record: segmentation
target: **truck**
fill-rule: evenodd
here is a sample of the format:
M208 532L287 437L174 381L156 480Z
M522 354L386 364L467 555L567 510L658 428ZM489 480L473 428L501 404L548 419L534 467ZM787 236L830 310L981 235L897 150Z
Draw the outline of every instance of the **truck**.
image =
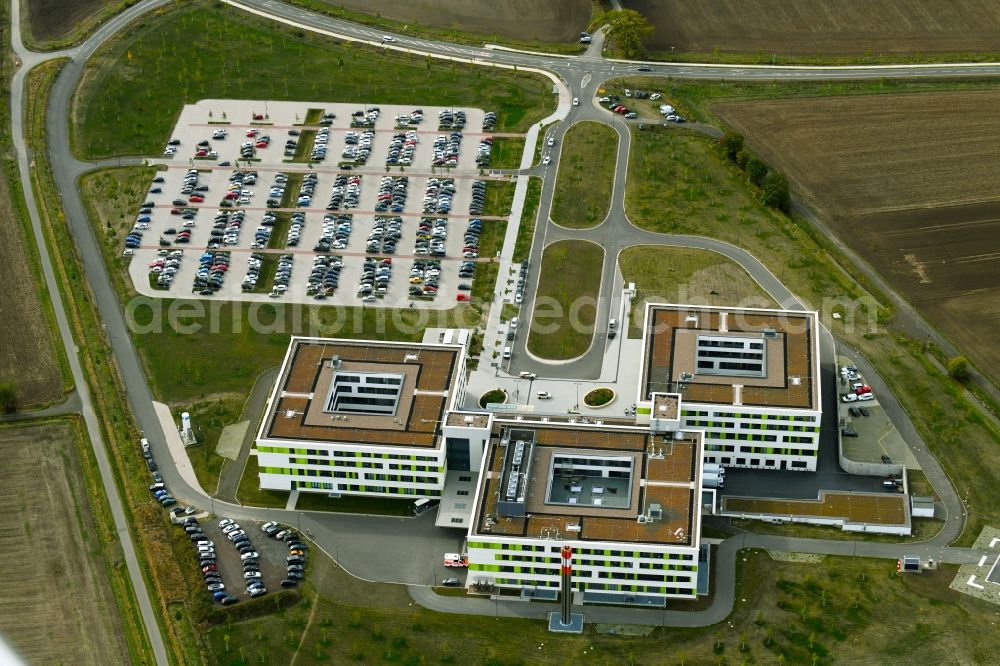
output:
M725 476L725 468L718 463L703 463L703 474L707 475L712 474L721 476Z
M717 475L703 475L702 480L702 484L703 488L724 488L724 477Z

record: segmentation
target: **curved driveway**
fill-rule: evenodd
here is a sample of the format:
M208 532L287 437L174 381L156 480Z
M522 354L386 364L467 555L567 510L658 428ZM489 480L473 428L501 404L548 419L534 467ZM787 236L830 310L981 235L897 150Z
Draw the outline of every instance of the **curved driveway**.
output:
M407 519L290 511L237 506L212 499L196 484L186 483L172 463L145 377L76 185L76 178L91 166L73 157L68 137L70 101L85 63L96 48L130 20L168 1L145 0L105 24L79 48L52 54L32 54L19 43L17 4L14 0L14 47L24 65L15 75L12 98L15 140L25 193L59 327L70 361L85 416L142 611L159 663L165 663L165 652L138 565L89 395L44 242L29 177L29 166L20 119L24 74L31 65L63 54L74 57L54 84L46 119L50 158L68 222L75 239L135 417L149 439L167 482L176 498L243 520L281 520L305 530L322 548L350 570L367 578L423 585L436 582L438 571L418 571L416 562L435 562L441 552L457 548L464 535L434 528L430 518ZM446 58L546 70L559 75L586 104L570 108L568 120L597 119L598 110L589 104L597 85L608 78L635 72L635 65L604 60L592 49L582 56L569 58L446 44L399 35L393 48ZM715 600L710 610L673 616L670 612L618 609L614 616L638 623L711 624L724 618L732 610L736 551L745 546L812 552L894 558L922 550L911 545L796 539L748 533L725 541L719 548ZM651 74L686 78L779 79L901 78L1000 75L999 64L821 68L817 67L756 67L651 63ZM670 242L720 251L745 266L761 280L774 279L758 261L743 250L714 240L652 234L633 228L624 217L623 192L616 192L608 222L588 232L613 247L646 242ZM228 4L277 20L348 39L379 42L383 32L292 7L273 0L226 0ZM956 562L978 561L977 551L943 548L944 533L923 548L936 548L941 560ZM453 612L482 612L477 603L418 596L422 604ZM611 120L626 144L620 149L618 168L626 174L629 139L622 120ZM766 287L784 303L790 295L776 280ZM572 371L583 372L592 360L588 354ZM611 234L612 229L630 234L623 239ZM615 268L613 261L605 263L605 276ZM546 226L543 235L562 233ZM561 135L569 123L554 128ZM546 178L545 188L551 196L551 185ZM498 604L496 613L511 604ZM610 294L612 280L606 280Z

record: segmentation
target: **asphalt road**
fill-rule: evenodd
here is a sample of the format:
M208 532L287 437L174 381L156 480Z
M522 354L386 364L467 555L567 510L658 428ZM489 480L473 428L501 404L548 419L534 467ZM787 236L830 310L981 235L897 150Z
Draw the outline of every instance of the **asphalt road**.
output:
M154 609L137 556L129 525L125 516L98 419L92 404L88 384L77 355L77 349L60 295L60 291L46 244L30 178L31 159L26 146L23 123L24 107L24 81L29 70L44 61L63 56L79 58L76 63L84 61L95 48L137 16L153 7L164 4L166 0L149 0L116 16L103 25L80 47L66 51L41 54L30 52L24 47L20 32L20 2L12 2L11 45L21 64L14 75L11 87L11 105L12 133L23 190L48 292L73 378L82 414L95 455L115 526L119 536L125 562L156 662L162 666L168 663L167 653ZM63 106L61 112L46 114L50 132L54 120L61 120L63 138L68 134L67 107ZM68 151L68 144L63 144L66 148L63 159L67 163L76 161ZM102 260L98 253L96 263L101 266ZM68 188L76 191L71 179ZM66 181L56 181L61 183L64 191Z
M19 40L17 2L13 16L16 51L23 64L15 77L12 99L15 144L46 281L54 300L57 322L67 351L108 496L126 551L126 559L159 663L165 663L165 651L135 556L97 422L58 294L50 258L43 243L36 204L29 183L29 166L20 119L24 73L33 64L58 55L74 56L54 85L46 118L49 140L49 154L67 218L74 237L136 419L150 440L165 480L177 498L241 520L277 520L300 527L349 570L362 577L424 585L438 577L434 566L441 552L457 548L463 537L462 532L436 529L429 516L418 519L384 518L244 507L215 500L184 483L171 462L153 405L151 393L106 271L98 243L87 220L75 179L90 166L73 157L68 138L70 98L87 59L102 42L133 18L162 4L167 0L145 0L108 22L79 48L53 54L35 54L25 51ZM557 130L563 133L571 122L595 117L600 112L589 104L593 89L607 78L634 72L636 65L603 60L592 52L576 58L526 54L495 49L461 46L397 36L393 47L441 57L547 70L561 76L583 102ZM683 78L774 79L808 79L960 77L1000 74L999 64L824 68L810 67L736 67L651 63L652 74ZM735 553L745 545L791 550L897 558L921 548L908 545L797 539L748 534L721 544L714 604L709 610L680 619L663 614L662 622L711 624L724 618L733 608ZM627 230L635 242L667 243L712 249L738 261L784 302L791 296L756 259L738 248L706 239L651 234L627 227L618 186L609 220L611 226L590 231L625 248L626 242L611 232ZM234 6L344 38L378 42L384 33L268 0L244 0ZM960 562L978 559L976 551L942 547L958 532L947 530L923 547ZM953 503L955 494L939 491L952 512L962 513ZM587 355L573 371L582 373L593 360ZM629 611L629 621L640 621L643 610ZM605 276L614 271L614 262L605 261ZM544 236L556 238L557 231L548 225ZM622 167L629 153L624 149L618 155ZM626 142L620 119L612 120ZM463 605L453 612L476 612ZM546 178L546 188L551 196L551 179ZM597 359L599 346L590 352ZM424 562L433 563L425 573Z

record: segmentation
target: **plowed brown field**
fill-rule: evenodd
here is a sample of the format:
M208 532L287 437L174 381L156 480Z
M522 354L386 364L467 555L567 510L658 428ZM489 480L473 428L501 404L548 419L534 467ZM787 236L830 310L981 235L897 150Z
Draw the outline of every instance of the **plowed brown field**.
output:
M591 0L402 0L322 0L327 4L376 15L383 18L404 22L411 22L436 28L494 35L521 40L538 40L544 42L574 42L581 30L585 30L591 14Z
M876 2L868 0L623 0L623 6L642 12L656 28L650 42L652 50L704 53L709 52L792 55L841 55L996 52L998 48L997 35L1000 31L1000 4L992 0L899 0Z
M35 39L41 41L55 40L65 37L70 34L79 23L84 22L106 6L113 4L117 0L26 0L26 5L30 30Z
M0 345L0 381L15 382L22 406L54 401L61 396L62 379L45 319L42 313L38 287L31 270L22 232L11 206L9 187L4 174L0 172L0 286Z
M108 579L109 557L120 557L113 547L104 543L94 525L93 510L107 510L90 504L82 473L75 428L63 422L26 427L0 427L0 457L5 461L0 471L0 511L6 519L0 545L0 634L27 664L128 664L128 652L124 640L119 612Z
M723 103L712 106L714 112L747 137L751 146L768 162L788 175L796 194L826 220L843 241L856 250L994 379L1000 377L1000 348L995 343L1000 317L1000 162L1000 91L865 96Z

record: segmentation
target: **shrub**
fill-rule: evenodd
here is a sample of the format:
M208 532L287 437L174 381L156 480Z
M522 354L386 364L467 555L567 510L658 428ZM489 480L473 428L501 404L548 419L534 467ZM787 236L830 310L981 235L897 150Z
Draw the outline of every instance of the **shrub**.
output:
M768 206L787 212L789 208L790 201L790 197L788 181L784 175L772 172L767 175L763 182L761 197L763 203Z
M719 141L719 145L720 149L727 159L735 162L738 154L744 150L744 138L741 134L734 132L726 132Z
M2 382L0 385L0 408L5 413L13 413L17 411L19 404L16 385L10 382Z
M762 185L768 173L768 167L763 161L756 157L749 155L744 168L748 181L758 186Z
M950 376L956 380L961 381L966 381L969 376L968 360L962 356L950 358L947 364L947 369Z

